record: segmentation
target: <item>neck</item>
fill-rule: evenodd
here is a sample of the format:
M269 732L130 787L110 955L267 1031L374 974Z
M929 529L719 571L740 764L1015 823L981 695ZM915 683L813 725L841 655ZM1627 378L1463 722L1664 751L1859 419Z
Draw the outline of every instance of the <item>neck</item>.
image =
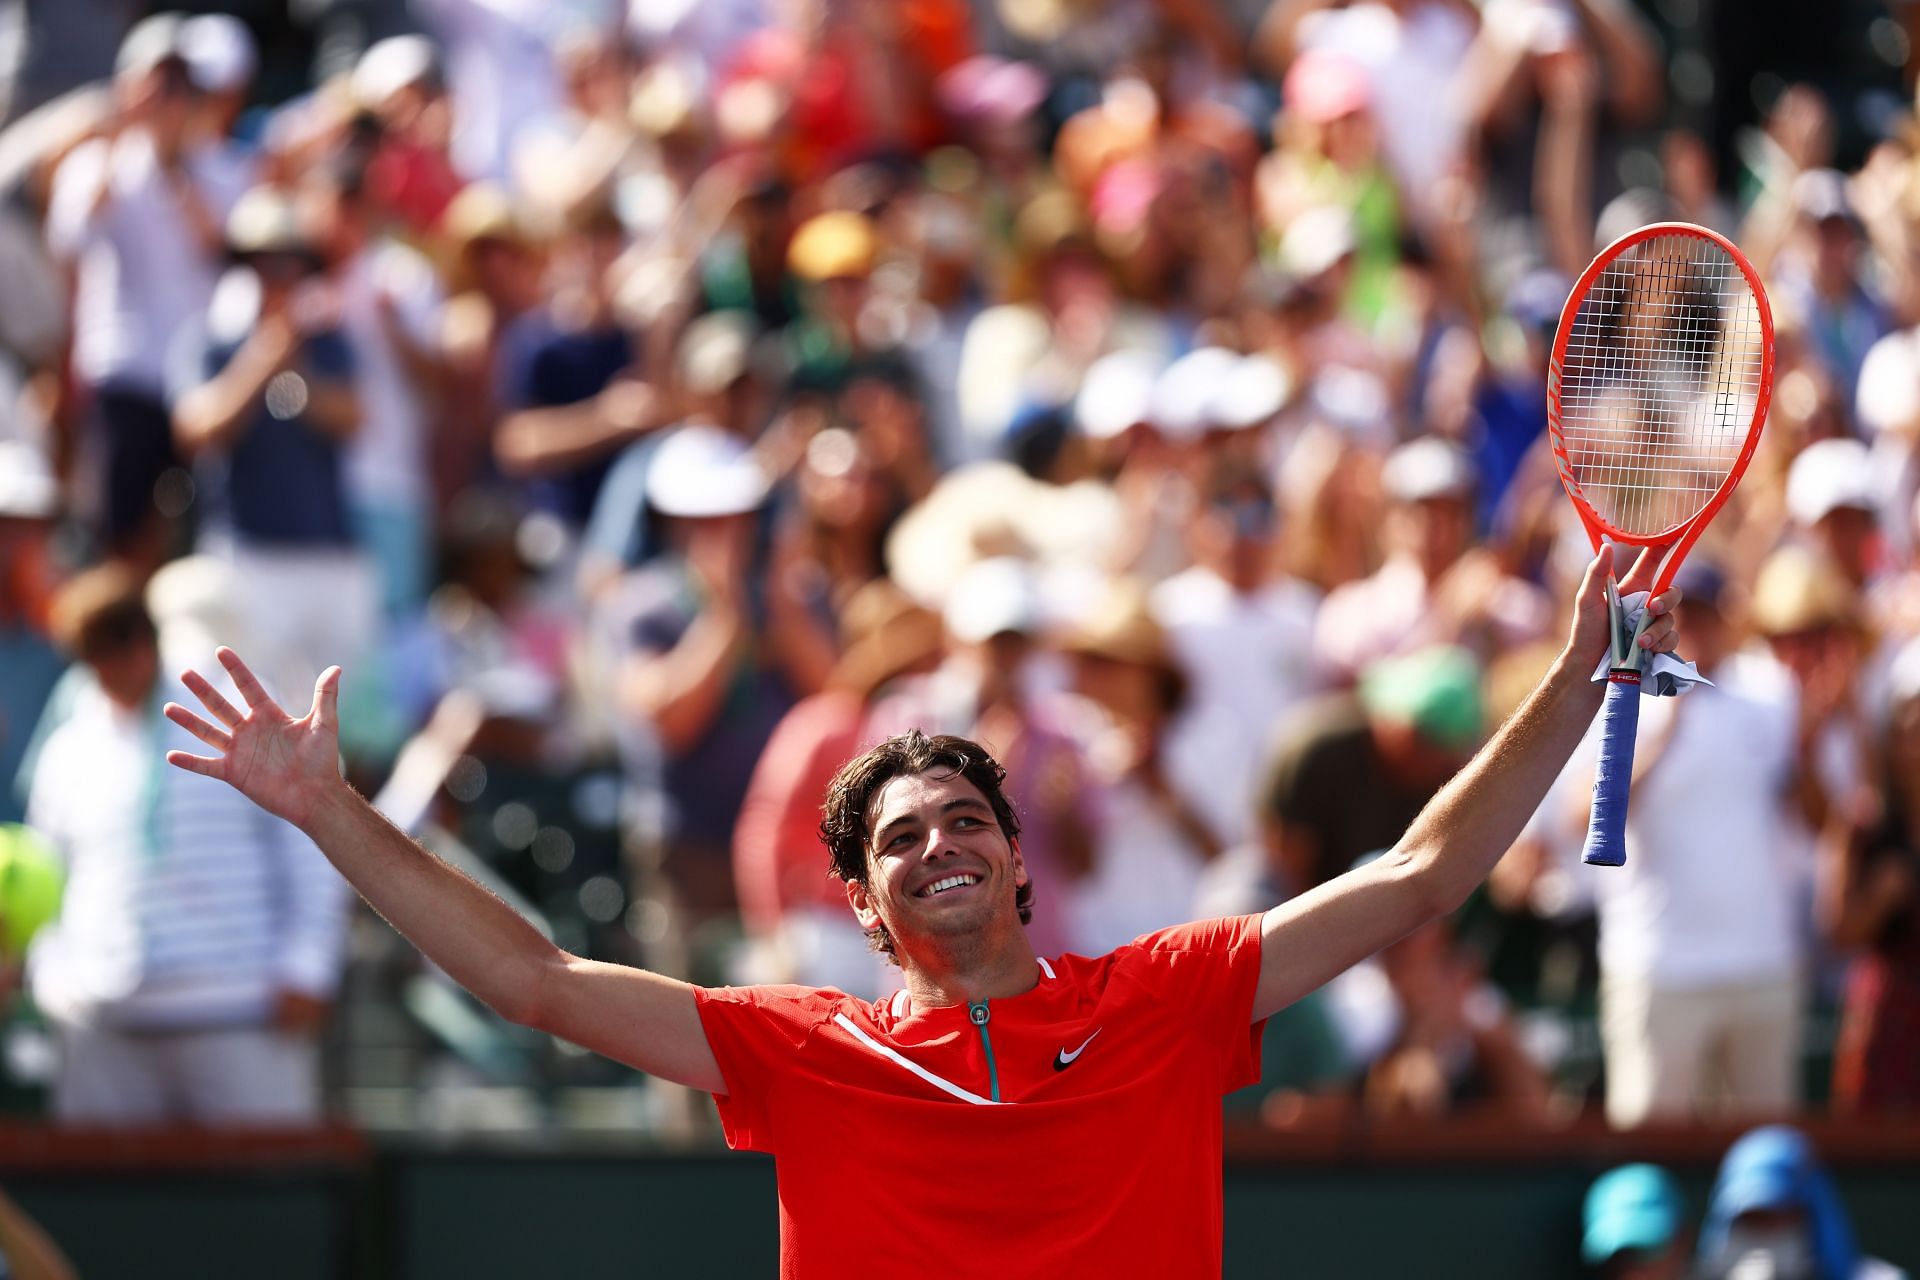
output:
M1038 962L1022 927L1013 934L1002 938L997 945L977 937L957 940L952 944L928 941L911 952L902 949L900 955L906 987L916 1007L944 1007L1018 995L1032 989L1039 980Z

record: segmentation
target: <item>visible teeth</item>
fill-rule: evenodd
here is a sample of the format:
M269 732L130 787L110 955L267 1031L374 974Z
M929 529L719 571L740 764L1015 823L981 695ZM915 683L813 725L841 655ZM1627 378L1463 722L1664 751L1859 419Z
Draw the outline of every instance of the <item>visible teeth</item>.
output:
M953 888L970 885L977 882L977 878L970 875L961 874L944 878L934 883L922 891L922 896L933 896Z

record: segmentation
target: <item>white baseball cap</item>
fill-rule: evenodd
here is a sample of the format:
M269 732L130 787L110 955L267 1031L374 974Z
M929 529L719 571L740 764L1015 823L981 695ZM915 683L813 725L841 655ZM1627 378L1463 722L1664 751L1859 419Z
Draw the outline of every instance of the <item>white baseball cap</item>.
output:
M380 40L366 49L352 71L349 82L353 98L359 106L368 109L378 108L397 92L428 79L436 73L440 61L434 45L427 37L416 35L399 35Z
M30 444L16 440L0 440L0 516L22 519L46 519L55 515L59 507L59 485L44 453Z
M1286 369L1277 362L1265 356L1240 356L1216 383L1209 403L1208 414L1214 425L1235 431L1262 425L1280 411L1291 397L1292 380Z
M1330 269L1354 251L1356 243L1353 217L1347 209L1333 205L1322 205L1303 211L1290 222L1281 237L1276 256L1277 265L1290 278L1297 281L1310 280Z
M946 629L953 638L965 643L979 643L1006 632L1031 634L1040 628L1042 613L1033 571L1026 562L1016 557L1004 556L981 560L965 569L947 596L943 613Z
M189 18L180 27L179 42L191 82L203 92L222 93L243 89L251 80L257 68L258 57L256 43L246 24L228 13L208 13Z
M1108 439L1149 420L1156 381L1165 368L1165 361L1146 351L1129 349L1113 352L1092 363L1084 375L1073 406L1074 422L1083 435L1096 439Z
M748 444L737 435L710 424L694 423L673 431L661 442L648 462L645 489L646 501L660 514L673 517L708 518L743 514L757 510L766 500L769 481Z
M1908 329L1885 335L1869 348L1861 366L1856 392L1857 415L1861 425L1871 434L1891 430L1911 429L1920 419L1920 330Z
M1811 526L1835 510L1846 508L1874 511L1878 505L1869 450L1863 443L1852 439L1828 439L1815 442L1801 451L1789 468L1786 499L1789 516L1801 526Z
M1168 437L1177 440L1191 439L1215 424L1212 417L1214 401L1220 386L1242 359L1236 352L1220 347L1201 347L1176 360L1161 373L1154 385L1150 407L1152 424Z
M133 25L124 36L116 55L115 75L121 78L143 75L166 61L183 60L181 37L185 16L177 12L169 11L150 15Z
M1425 436L1400 446L1387 457L1381 473L1382 487L1390 497L1402 502L1414 502L1440 498L1468 498L1474 493L1477 472L1469 455L1456 444L1437 436Z

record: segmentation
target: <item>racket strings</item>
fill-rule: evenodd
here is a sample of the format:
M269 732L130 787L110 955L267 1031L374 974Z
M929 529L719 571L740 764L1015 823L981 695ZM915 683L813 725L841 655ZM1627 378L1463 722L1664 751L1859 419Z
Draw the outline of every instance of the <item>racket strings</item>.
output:
M1672 233L1632 244L1606 264L1582 297L1569 328L1564 352L1551 372L1557 405L1556 440L1569 483L1603 521L1626 534L1651 537L1682 526L1708 504L1733 470L1753 430L1765 365L1764 324L1747 276L1722 246L1702 237Z

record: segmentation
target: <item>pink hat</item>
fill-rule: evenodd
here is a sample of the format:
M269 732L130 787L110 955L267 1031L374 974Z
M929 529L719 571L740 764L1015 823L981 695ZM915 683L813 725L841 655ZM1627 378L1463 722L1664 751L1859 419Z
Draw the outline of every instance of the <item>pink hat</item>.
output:
M1006 124L1025 118L1035 111L1047 94L1046 76L1031 64L982 55L965 60L941 76L937 85L937 95L943 107L956 118Z
M1308 49L1297 58L1286 74L1283 86L1284 101L1288 110L1313 123L1325 123L1365 108L1371 96L1367 73L1359 63L1345 55L1326 50Z

